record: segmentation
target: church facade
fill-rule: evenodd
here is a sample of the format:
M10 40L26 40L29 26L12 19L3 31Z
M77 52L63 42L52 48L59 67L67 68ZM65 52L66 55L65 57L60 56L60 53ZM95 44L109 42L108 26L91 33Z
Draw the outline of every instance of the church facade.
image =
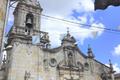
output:
M12 28L8 36L8 45L12 45L12 48L8 49L6 49L7 51L7 56L3 61L2 68L1 66L0 76L2 76L1 80L114 80L114 73L113 68L111 62L110 63L110 67L107 66L98 61L94 58L94 55L91 48L89 46L88 51L88 56L81 52L81 51L77 46L75 43L77 41L70 34L68 30L66 35L61 42L61 46L58 47L53 49L50 48L50 42L49 37L47 32L44 32L40 30L40 21L41 15L43 10L37 0L21 0L17 5L14 11L14 23Z

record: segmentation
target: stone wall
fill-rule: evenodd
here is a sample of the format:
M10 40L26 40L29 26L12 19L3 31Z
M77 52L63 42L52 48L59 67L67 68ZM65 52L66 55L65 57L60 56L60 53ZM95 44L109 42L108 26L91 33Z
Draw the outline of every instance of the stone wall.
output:
M31 80L37 80L38 76L39 69L38 65L41 64L42 64L42 53L40 51L39 47L34 46L30 45L23 44L21 43L22 44L18 43L14 43L13 48L11 52L12 52L10 56L12 57L10 57L10 61L9 64L11 64L7 66L9 66L8 75L8 80L17 80L15 79L20 80L24 80L26 74L29 73L30 75ZM40 58L41 59L39 63L38 61L39 61L38 59ZM40 66L40 70L42 71L43 70ZM40 57L39 56L40 54Z
M2 44L1 44L3 33L4 28L5 18L6 10L7 0L0 0L0 48Z
M120 80L120 73L116 74L115 75L115 80Z

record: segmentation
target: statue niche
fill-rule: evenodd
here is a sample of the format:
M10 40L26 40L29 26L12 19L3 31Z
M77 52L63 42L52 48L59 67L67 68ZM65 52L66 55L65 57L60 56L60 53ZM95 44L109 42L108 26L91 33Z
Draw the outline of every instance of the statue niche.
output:
M73 54L70 52L69 51L68 58L68 66L71 67L73 66Z
M29 36L30 34L30 33L33 28L33 21L34 17L32 13L28 13L26 16L26 20L25 24L26 22L26 27L25 31Z
M102 73L101 76L102 80L108 80L107 74L106 73Z

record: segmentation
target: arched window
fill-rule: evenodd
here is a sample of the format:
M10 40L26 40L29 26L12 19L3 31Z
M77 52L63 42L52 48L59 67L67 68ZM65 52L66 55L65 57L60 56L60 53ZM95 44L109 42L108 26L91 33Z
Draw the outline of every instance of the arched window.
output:
M34 17L32 13L28 13L26 16L26 20L25 24L26 22L26 26L25 33L26 31L29 35L32 28L33 30L33 23Z
M32 13L28 13L26 16L26 25L28 28L32 28L33 26L33 19L34 17Z

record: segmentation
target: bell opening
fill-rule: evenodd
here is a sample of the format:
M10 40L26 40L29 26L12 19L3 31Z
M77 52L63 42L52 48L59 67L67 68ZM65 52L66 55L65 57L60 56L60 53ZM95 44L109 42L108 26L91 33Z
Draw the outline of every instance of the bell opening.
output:
M26 26L29 28L33 28L33 14L32 13L28 13L26 16Z

